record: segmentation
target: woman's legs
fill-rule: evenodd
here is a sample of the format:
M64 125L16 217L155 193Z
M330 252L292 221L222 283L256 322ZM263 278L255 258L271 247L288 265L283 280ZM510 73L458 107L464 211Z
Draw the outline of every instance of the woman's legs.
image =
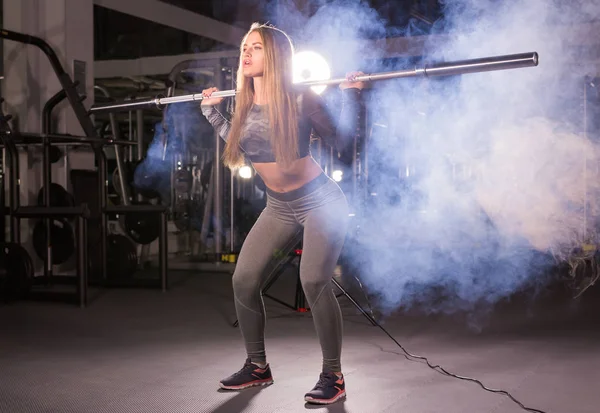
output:
M314 197L302 199L302 203L294 205L304 228L303 252L300 267L300 276L305 294L312 313L313 320L322 351L322 370L317 383L312 390L305 394L305 400L310 403L327 404L333 403L345 396L345 381L341 371L341 354L343 330L342 315L331 281L335 267L345 240L349 218L348 204L340 188L332 180L317 191Z
M302 259L300 265L300 276L305 295L311 310L316 331L321 345L323 358L322 373L316 387L304 396L306 401L326 404L334 402L345 395L345 384L341 372L342 315L330 281L345 240L348 223L348 206L345 196L337 184L323 175L298 190L283 194L269 194L267 206L246 238L238 259L233 278L233 283L236 311L249 358L241 371L220 382L222 388L239 389L255 385L272 383L270 368L266 363L264 340L265 314L261 291L270 274L267 268L274 258L279 258L294 246L290 242L303 227L304 234Z
M241 249L233 276L233 287L236 311L240 328L245 344L248 357L252 362L260 364L266 363L266 357L264 341L264 332L266 318L261 290L271 273L267 270L270 263L278 258L282 260L281 254L294 246L289 243L302 228L293 220L286 217L277 216L268 205L263 211L247 236Z
M332 286L331 279L345 240L348 223L348 206L345 197L333 194L328 195L323 204L307 213L304 222L304 230L303 251L300 266L300 275L304 292L311 310L313 320L322 351L323 359L322 371L326 373L331 372L341 372L341 355L343 328L343 322L340 308Z

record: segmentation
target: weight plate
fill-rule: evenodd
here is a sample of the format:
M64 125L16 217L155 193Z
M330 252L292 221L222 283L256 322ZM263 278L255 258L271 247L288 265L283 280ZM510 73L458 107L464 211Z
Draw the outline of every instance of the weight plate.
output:
M160 217L159 213L153 212L129 212L120 216L119 222L122 229L135 243L143 245L150 244L160 236ZM143 202L140 204L148 204Z
M55 266L66 262L73 254L75 250L75 237L71 226L65 219L53 219L50 223L52 250L52 262ZM36 253L40 259L44 259L47 250L46 233L46 228L43 220L36 222L33 231L33 246Z
M8 301L22 299L26 298L32 287L34 274L33 263L29 254L25 248L18 244L12 243L4 244L3 259L2 263L5 270L2 285L2 290L3 298Z
M55 146L50 146L50 155L49 159L50 163L56 163L62 159L63 155L63 153L59 147Z
M114 280L121 280L131 278L137 270L138 261L136 245L131 240L125 236L120 234L110 234L107 238L107 278Z
M75 205L74 197L61 185L57 183L51 183L50 190L50 206L55 207L71 207ZM37 200L37 206L44 206L44 189L43 187L38 191Z

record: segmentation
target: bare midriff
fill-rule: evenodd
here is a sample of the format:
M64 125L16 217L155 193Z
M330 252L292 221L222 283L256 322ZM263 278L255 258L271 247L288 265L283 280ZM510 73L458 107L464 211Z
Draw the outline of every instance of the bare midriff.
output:
M274 162L264 163L253 163L253 167L263 180L266 186L273 191L283 193L292 191L301 187L316 178L322 173L322 169L316 161L310 155L292 162L288 167L283 167Z

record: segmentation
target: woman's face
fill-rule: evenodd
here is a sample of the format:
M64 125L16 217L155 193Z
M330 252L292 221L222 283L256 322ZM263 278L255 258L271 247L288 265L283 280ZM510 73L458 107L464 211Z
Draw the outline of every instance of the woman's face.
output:
M257 31L252 31L247 37L245 42L242 46L242 67L244 76L249 77L258 77L263 76L264 66L264 47L262 39L260 35Z

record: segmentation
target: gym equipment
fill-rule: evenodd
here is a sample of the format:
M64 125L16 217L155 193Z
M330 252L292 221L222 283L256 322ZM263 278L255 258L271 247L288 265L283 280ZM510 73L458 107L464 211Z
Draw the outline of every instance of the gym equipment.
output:
M188 198L184 200L178 200L174 207L172 211L173 215L173 221L177 229L182 232L187 231L191 228L191 202Z
M153 175L148 169L144 163L147 158L143 158L132 163L128 162L125 162L125 169L127 174L125 180L136 193L149 200L152 200L160 198L160 194L156 189L159 178ZM121 196L121 190L119 186L119 173L116 168L113 173L113 184L117 193Z
M191 171L186 169L179 169L174 174L173 182L174 190L179 193L187 193L191 190L193 181L193 177Z
M109 185L113 188L114 192L119 196L120 200L121 204L122 203L123 197L123 189L122 191L123 186L121 183L121 174L118 167L116 167L113 171L110 177ZM127 180L127 176L125 176L124 179ZM123 185L127 185L126 181Z
M121 180L121 174L118 167L113 170L111 177L111 184L116 194L119 196L121 204L126 205L131 204L129 199L126 203L124 200L124 194L122 188L122 183L127 187L129 196L134 199L138 194L149 200L157 199L161 196L158 192L152 189L153 182L147 182L140 186L136 185L134 181L134 175L142 160L131 162L126 161L121 163L124 171L124 176Z
M356 77L355 80L368 82L398 78L417 77L428 77L445 76L529 67L538 65L538 56L537 52L526 53L498 56L434 64L421 68L406 70L377 73ZM196 101L201 101L204 96L200 93L195 94L147 99L140 99L117 103L100 104L92 106L90 112L104 112L127 111L148 106L154 106L161 108L169 104ZM345 82L346 78L338 78L300 82L295 83L300 87L307 87L339 84ZM236 95L237 91L233 89L213 93L211 97L232 97Z
M110 184L119 198L117 202L127 206L132 202L129 200L136 198L137 195L141 195L144 199L152 200L160 198L160 194L152 188L155 184L153 180L146 176L140 176L135 174L143 160L144 159L132 162L126 161L121 163L124 173L123 179L121 179L121 175L119 167L114 168L110 178ZM127 203L124 199L123 184L127 187L127 193L130 198L128 198ZM141 184L137 186L135 179L139 179Z
M138 261L137 250L135 244L130 239L123 235L119 234L111 234L107 236L107 275L110 280L121 280L131 278L137 270Z
M73 207L75 203L73 195L66 190L62 185L53 182L50 186L50 196L48 205L52 207ZM37 206L44 206L44 188L40 188L37 198Z
M205 204L202 200L196 199L179 199L176 203L173 209L173 221L177 229L181 231L187 231L191 229L199 231L201 230L202 226Z
M178 151L175 141L166 139L170 132L175 137L175 130L172 124L167 124L166 119L166 115L163 115L163 121L156 123L154 130L154 135L148 147L146 154L137 162L133 168L132 177L132 186L139 194L148 199L153 199L159 197L165 201L170 199L171 177L173 162L171 154Z
M151 212L157 215L159 222L159 264L160 280L157 286L165 292L167 287L167 241L166 208L161 206L131 205L107 206L107 179L105 146L138 145L138 142L100 138L89 112L83 103L86 97L81 95L77 88L77 84L64 69L56 53L46 41L37 37L0 28L0 38L35 46L45 54L61 86L61 90L52 97L45 107L44 115L47 121L51 120L50 111L60 101L67 99L83 131L84 136L74 136L48 133L51 129L48 122L43 125L44 133L40 134L22 133L15 133L0 126L0 139L5 146L10 168L9 193L11 236L13 242L20 243L20 219L42 219L48 222L58 218L76 217L77 249L77 294L79 304L84 308L87 302L87 222L90 217L90 209L98 211L98 224L101 229L101 241L95 245L93 251L98 253L101 277L106 280L107 243L108 215L134 212ZM82 203L77 207L70 208L56 207L46 204L42 206L19 206L19 175L14 171L19 171L19 158L16 144L27 145L42 145L44 149L43 154L43 175L44 199L50 201L51 173L51 147L58 144L79 145L89 145L94 152L96 169L94 177L97 194L88 208ZM53 278L52 253L44 253L44 279L51 285ZM48 226L45 232L48 237L44 242L44 251L53 248L52 229Z
M49 159L50 163L55 163L59 162L62 158L63 157L63 153L59 147L55 146L51 146L49 150Z
M7 243L2 246L3 251L0 255L0 267L2 270L0 273L0 298L5 302L23 299L27 297L33 285L34 269L32 260L28 252L21 245L13 243Z
M65 262L72 256L75 251L75 236L72 227L66 219L62 218L49 219L50 235L52 241L51 260L52 265L59 265ZM34 249L39 258L44 259L48 250L46 248L47 228L43 220L39 220L34 227L32 236Z
M121 171L116 176L119 180L120 193L121 201L124 205L129 205L130 195L130 188L127 184L125 179L128 174L123 163L124 155L123 157L122 148L118 145L114 145L113 148L115 153L116 167L117 171ZM109 121L113 138L116 139L121 140L121 132L118 123L114 114L109 114ZM94 85L94 90L98 90L102 92L106 98L110 98L110 93L104 88L98 85ZM138 139L138 143L142 140Z
M160 218L158 214L154 212L134 211L124 213L119 216L119 222L122 229L132 240L138 244L145 245L150 244L158 238L160 234ZM133 205L146 205L151 206L148 202L138 202Z

